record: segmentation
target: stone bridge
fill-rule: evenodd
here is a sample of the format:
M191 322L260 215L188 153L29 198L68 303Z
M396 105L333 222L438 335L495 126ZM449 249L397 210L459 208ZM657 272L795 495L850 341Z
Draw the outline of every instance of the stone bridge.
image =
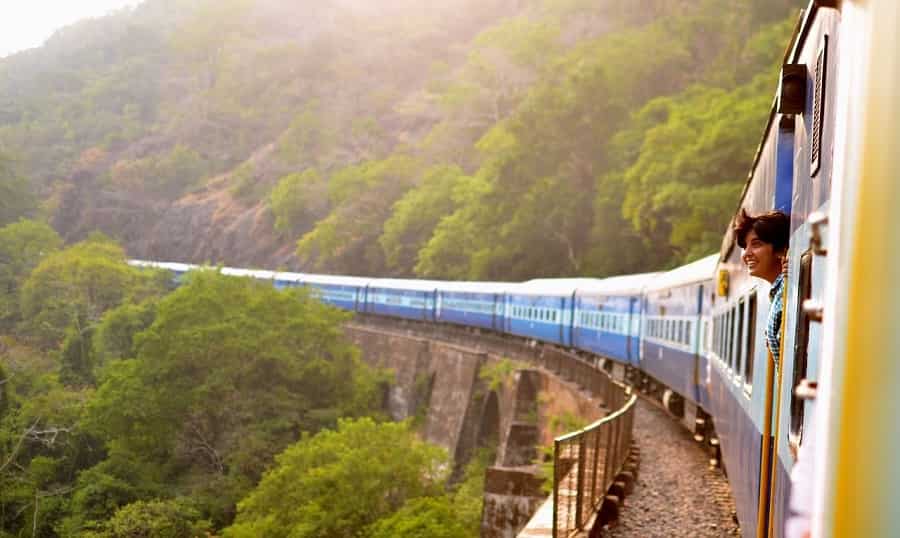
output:
M493 333L473 331L465 328L361 316L345 327L346 334L359 347L366 363L393 371L395 382L386 396L388 409L395 420L415 417L426 440L445 447L454 458L459 471L479 447L496 447L495 463L487 470L482 528L482 537L514 537L548 495L541 488L543 480L537 465L541 447L552 446L554 437L602 418L607 411L602 400L593 396L576 382L589 377L578 373L593 366L572 354L557 348Z

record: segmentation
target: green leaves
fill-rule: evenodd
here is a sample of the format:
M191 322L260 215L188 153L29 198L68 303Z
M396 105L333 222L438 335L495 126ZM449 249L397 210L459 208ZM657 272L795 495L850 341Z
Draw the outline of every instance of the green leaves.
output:
M36 208L36 202L27 181L15 172L13 164L7 155L0 153L0 226L4 226L28 215Z
M218 524L231 520L233 507L270 464L275 454L297 439L300 433L334 425L338 417L366 414L377 408L381 378L360 361L355 350L343 340L340 325L348 315L312 299L303 290L277 291L267 282L224 276L212 271L192 273L187 283L159 302L151 325L135 337L133 359L112 361L103 372L103 381L89 407L88 425L105 440L113 456L129 456L158 469L163 479L178 490L193 495L204 514ZM110 316L131 319L129 312L116 310Z
M19 310L19 291L29 274L45 257L50 255L60 248L62 241L53 229L46 224L35 221L21 220L0 228L0 328L9 329L12 324L18 322Z
M300 536L318 536L324 538L341 538L366 535L364 529L373 522L398 510L407 500L440 494L450 466L445 451L419 441L407 423L377 423L370 419L340 420L337 430L325 430L290 447L276 458L277 465L264 476L258 487L240 503L235 524L224 532L228 538L264 536L277 537Z
M98 322L105 312L132 298L139 300L160 291L159 283L152 274L127 266L124 253L118 245L101 237L83 242L44 257L22 285L20 295L22 321L19 326L20 333L30 338L38 345L44 348L51 348L59 344L70 329L82 334Z

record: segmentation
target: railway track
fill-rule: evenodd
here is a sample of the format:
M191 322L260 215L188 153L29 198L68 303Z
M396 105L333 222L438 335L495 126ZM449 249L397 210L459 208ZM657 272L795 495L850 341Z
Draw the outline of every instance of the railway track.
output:
M634 492L626 498L618 520L603 530L602 536L622 538L679 537L707 537L740 536L740 530L735 518L735 507L728 482L721 470L710 466L708 452L694 440L691 434L669 416L658 403L643 395L638 401L634 436L641 451L641 467Z

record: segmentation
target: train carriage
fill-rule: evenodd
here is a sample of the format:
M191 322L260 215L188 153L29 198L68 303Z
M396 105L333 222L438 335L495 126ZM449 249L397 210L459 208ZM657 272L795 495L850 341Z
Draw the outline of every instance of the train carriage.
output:
M576 284L573 326L572 330L574 347L635 367L639 367L639 342L641 326L641 305L642 289L660 273L648 273L600 279L586 279Z
M712 255L661 275L651 280L644 293L643 326L641 344L640 367L647 374L666 385L682 398L696 405L706 400L706 361L701 352L708 327L708 318L703 314L708 313L713 290L713 276L719 255Z
M435 308L435 319L440 322L451 323L495 330L500 330L502 325L504 289L507 284L503 283L481 282L443 282L438 286Z
M571 326L574 301L575 284L570 280L539 279L524 283L512 285L507 288L504 300L503 328L505 332L538 340L569 346L572 342Z
M303 274L300 279L300 284L310 289L321 301L346 310L360 312L364 311L368 287L371 279L359 277Z
M364 311L367 313L384 315L424 321L435 321L435 309L437 290L441 283L436 281L393 279L374 279L369 282Z

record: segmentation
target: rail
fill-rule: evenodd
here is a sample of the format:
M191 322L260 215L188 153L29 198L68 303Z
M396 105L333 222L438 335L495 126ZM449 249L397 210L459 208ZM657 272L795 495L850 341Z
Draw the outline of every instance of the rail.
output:
M627 460L631 445L636 397L630 388L616 383L600 372L596 372L606 377L606 382L597 378L594 382L602 386L608 407L618 410L580 430L556 438L554 442L553 513L553 538L568 538L583 530L600 508L610 487Z

